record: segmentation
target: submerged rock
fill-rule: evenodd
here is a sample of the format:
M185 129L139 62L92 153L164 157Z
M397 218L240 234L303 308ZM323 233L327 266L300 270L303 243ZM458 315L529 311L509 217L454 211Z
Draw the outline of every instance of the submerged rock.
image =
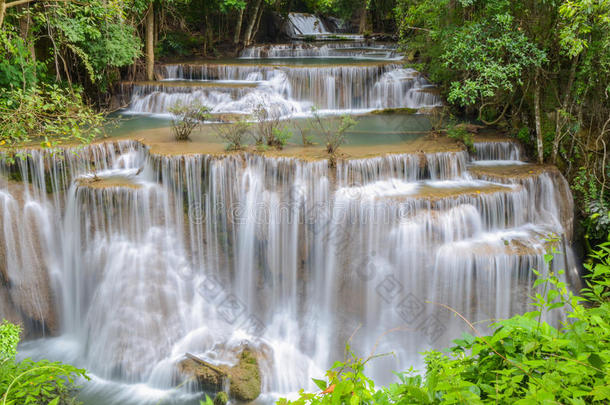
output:
M229 396L234 399L241 401L248 402L255 400L261 393L261 379L260 370L256 354L251 350L246 348L240 353L238 363L232 367L224 365L217 366L196 358L195 356L190 355L179 364L179 370L184 374L195 377L202 390L217 393L213 403L216 405L226 403L226 394L223 390L225 380L228 379L229 383ZM221 402L224 398L225 402Z

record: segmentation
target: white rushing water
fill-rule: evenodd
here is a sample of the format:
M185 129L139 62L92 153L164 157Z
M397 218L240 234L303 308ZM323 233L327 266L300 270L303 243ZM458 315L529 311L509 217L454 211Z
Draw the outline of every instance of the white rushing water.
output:
M313 14L301 13L289 13L284 29L287 34L293 38L297 38L301 36L316 36L322 34L329 34L331 33L321 19Z
M248 47L241 51L240 55L240 59L290 59L307 58L324 59L328 58L339 59L343 58L348 59L385 60L400 60L403 56L397 50L395 44L356 41L354 42L338 42L308 43L270 44L256 45Z
M22 354L70 362L88 369L94 377L81 394L87 403L126 404L187 403L198 398L189 385L171 390L183 380L175 366L189 351L214 362L235 363L235 352L246 343L260 354L264 390L259 403L271 403L276 397L312 387L310 377L322 377L323 369L342 357L345 341L355 332L351 348L361 355L393 351L395 355L371 363L370 373L380 384L393 380L392 371L421 366L421 350L445 347L467 327L433 302L449 305L475 323L526 311L534 277L532 267L546 272L543 256L547 248L543 239L551 232L570 238L572 223L571 196L565 180L554 170L512 179L470 173L467 152L392 155L339 162L334 171L326 163L245 154L222 157L202 155L172 156L150 155L146 148L131 140L63 151L31 150L28 158L2 170L22 180L4 181L1 197L3 276L12 282L0 290L0 315L20 319L34 332L43 330L58 337L31 341L22 347ZM510 145L479 144L473 158L483 161L515 157ZM574 267L569 249L556 259L557 268Z
M171 107L178 103L187 104L198 103L207 107L214 113L230 113L249 114L261 106L273 110L282 117L308 116L313 106L322 114L357 113L386 108L428 108L442 105L440 98L430 83L415 70L403 67L399 62L402 56L396 50L395 45L371 42L325 42L257 45L242 50L240 59L232 61L211 62L205 61L157 66L157 74L164 80L159 82L139 82L124 84L122 89L124 98L131 100L126 113L168 115Z
M426 80L412 69L401 68L393 64L378 64L359 66L325 66L321 67L236 65L218 64L201 64L193 65L165 65L162 76L177 83L165 82L157 84L140 84L130 85L131 95L130 113L167 114L172 106L179 102L186 104L197 102L208 107L215 113L250 113L260 106L276 110L283 116L308 114L312 107L331 112L353 112L377 109L406 107L415 109L441 105L440 99ZM185 84L185 80L192 82Z

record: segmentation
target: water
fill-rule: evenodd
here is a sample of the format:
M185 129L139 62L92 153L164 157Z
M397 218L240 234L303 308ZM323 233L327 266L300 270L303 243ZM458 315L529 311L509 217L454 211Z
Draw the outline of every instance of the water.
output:
M371 363L370 374L380 384L395 380L392 372L422 366L421 350L446 347L468 327L439 304L449 305L485 330L487 321L527 310L534 277L532 267L547 273L543 256L550 244L543 240L551 233L565 240L552 266L575 271L569 244L573 228L572 199L567 183L557 170L527 164L520 148L513 142L476 142L476 154L463 151L419 151L340 161L331 169L326 160L309 160L244 153L225 156L193 154L170 156L155 154L138 141L124 140L62 150L29 150L13 166L2 160L0 275L6 282L0 290L0 315L25 323L31 340L20 346L21 355L69 362L88 370L94 379L85 384L80 398L87 404L197 404L199 396L195 387L179 374L176 366L188 351L215 363L233 364L245 343L258 353L263 378L261 404L271 404L278 396L293 395L301 388L316 390L311 380L342 356L345 343L353 334L352 347L358 354L394 352ZM174 101L202 102L218 113L247 113L260 102L278 109L284 117L304 117L314 104L330 114L362 112L385 107L427 107L441 102L422 76L390 60L361 62L373 52L387 52L379 58L394 59L392 48L339 45L298 45L246 49L242 57L271 59L166 65L160 70L165 82L124 84L131 114L153 114L153 118L136 116L116 132L167 125L167 111ZM366 115L348 134L349 146L398 145L430 127L425 117L418 115ZM557 310L547 320L557 322L563 315ZM347 59L333 54L345 51L352 53Z
M322 369L342 356L342 345L357 328L352 348L365 355L377 344L377 352L393 351L395 355L372 364L371 373L380 383L392 380L391 371L422 365L418 352L431 347L444 347L466 327L442 308L425 302L447 303L473 322L502 317L526 310L533 279L532 268L545 269L542 257L546 249L543 238L551 232L571 236L571 202L564 179L554 171L508 181L469 172L470 156L464 152L391 155L340 162L335 172L324 161L306 162L291 158L267 158L250 154L219 158L203 155L166 157L151 154L135 141L121 141L61 152L31 150L27 160L17 162L22 183L6 182L3 192L3 249L15 249L11 242L18 239L20 249L35 247L7 263L8 274L21 288L3 289L3 315L17 308L28 323L60 336L23 344L22 354L68 361L88 369L94 377L81 394L86 403L188 403L197 397L187 388L170 390L181 382L174 365L189 351L213 361L235 362L235 352L245 342L260 351L264 393L258 402L265 403L303 387L313 389L308 378L322 375ZM490 160L498 145L480 145L475 159ZM557 267L573 266L570 251L558 259ZM37 265L22 261L40 258Z
M215 114L251 114L259 105L274 111L283 118L310 116L312 107L318 109L320 114L356 113L388 108L427 108L441 105L441 101L433 86L415 70L403 67L399 62L402 57L392 44L356 41L352 42L328 42L257 45L244 49L238 59L214 61L190 61L159 66L156 72L163 82L139 82L122 84L123 98L130 101L126 112L130 114L151 114L159 116L169 116L170 108L178 103L191 104L196 102L207 107Z
M290 36L294 38L302 36L315 36L321 34L331 34L322 20L314 15L303 13L289 13L285 29L286 33Z

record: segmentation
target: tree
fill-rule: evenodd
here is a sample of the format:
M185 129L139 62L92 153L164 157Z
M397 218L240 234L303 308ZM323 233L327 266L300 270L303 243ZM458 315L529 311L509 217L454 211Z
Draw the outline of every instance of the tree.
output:
M531 0L522 2L509 0L398 0L396 14L402 46L423 65L423 69L438 86L456 112L475 118L486 124L500 125L510 130L533 151L539 164L550 160L558 164L568 178L587 178L587 187L577 191L596 196L596 206L610 206L608 152L610 137L610 13L610 0L593 1L583 0ZM582 205L587 198L577 198Z
M148 8L146 12L145 23L145 33L146 39L145 43L146 64L146 79L150 81L154 80L154 66L155 62L154 47L154 2L155 1L151 0L149 4Z

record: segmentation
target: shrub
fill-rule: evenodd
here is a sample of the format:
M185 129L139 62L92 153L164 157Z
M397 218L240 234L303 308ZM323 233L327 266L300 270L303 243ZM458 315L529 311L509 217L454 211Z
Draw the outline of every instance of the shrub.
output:
M35 362L29 359L17 362L15 358L21 328L4 320L0 326L0 388L2 403L14 405L19 404L46 404L53 405L74 403L75 380L80 377L88 379L85 370L76 368L72 366L46 360Z
M310 146L314 144L312 136L310 134L313 128L313 124L310 119L300 124L298 120L293 120L293 125L300 135L302 142L304 146Z
M189 139L192 131L204 122L204 121L209 119L209 108L197 103L186 105L181 102L178 102L169 109L173 116L171 125L174 136L177 141L185 141Z
M447 134L449 138L454 139L462 143L467 148L469 152L475 152L475 150L473 138L473 134L468 131L463 125L453 125L447 130Z
M357 121L349 115L343 115L338 121L336 117L326 119L326 124L317 112L317 110L312 108L313 118L313 122L314 124L320 132L325 141L326 149L330 157L330 162L331 166L335 166L336 162L336 154L340 146L344 144L346 139L347 131L356 125Z
M274 147L281 150L285 145L292 134L282 122L280 112L277 108L267 107L260 103L254 110L254 115L256 122L256 132L253 134L255 143L257 145L265 144L270 147Z
M219 137L223 140L228 143L226 150L238 150L242 149L245 142L245 139L249 132L251 124L247 122L243 121L239 121L229 124L220 124L215 126L214 130Z
M101 134L104 123L103 115L95 112L83 102L81 91L76 88L72 91L62 88L57 85L48 85L42 84L36 88L25 90L17 88L0 90L0 144L10 149L16 148L24 144L39 141L42 147L50 147L66 142L75 142L88 143L96 136Z

